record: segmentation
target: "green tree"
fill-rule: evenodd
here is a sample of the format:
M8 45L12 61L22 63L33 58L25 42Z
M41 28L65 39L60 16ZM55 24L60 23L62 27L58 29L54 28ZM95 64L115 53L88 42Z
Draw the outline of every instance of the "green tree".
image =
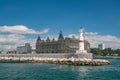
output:
M118 49L114 50L110 48L105 48L107 49L102 50L98 48L91 48L91 53L93 53L95 55L100 55L104 56L108 55L112 56L110 55L118 54L119 57L120 55L120 49Z
M98 48L91 48L91 53L95 54L96 55L101 55L102 53L102 51Z

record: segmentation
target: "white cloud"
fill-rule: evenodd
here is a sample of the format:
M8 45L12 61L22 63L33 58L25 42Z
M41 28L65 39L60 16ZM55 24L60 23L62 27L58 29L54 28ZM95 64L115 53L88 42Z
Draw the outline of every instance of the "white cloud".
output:
M45 29L42 31L37 33L42 34L50 32L49 31L49 29Z
M29 29L29 28L23 25L17 25L15 26L0 26L0 33L3 33L1 34L0 35L0 50L15 50L17 46L22 46L20 45L24 46L24 43L30 43L31 44L34 49L35 47L36 37L35 39L29 38L23 34L44 34L49 32L49 29L45 29L40 31L37 31L33 29ZM3 34L6 33L8 34Z
M78 34L71 34L69 35L68 36L68 37L73 38L74 37L78 39Z
M93 32L85 32L88 34L85 34L85 39L90 42L92 48L93 47L98 47L98 44L104 43L106 48L111 48L116 49L120 48L120 38L116 37L117 36L107 35L99 35L96 31L95 33ZM72 37L74 35L78 40L78 34L71 34L69 35L68 36L68 37Z
M23 25L16 25L14 26L0 26L0 32L5 33L19 34L42 34L50 32L49 31L49 29L46 29L42 31L38 31L31 29L30 29Z
M5 50L16 49L17 45L18 46L24 45L24 43L30 43L33 47L34 49L35 45L35 39L28 39L23 35L13 34L9 34L7 35L0 35L0 50Z
M95 32L85 32L85 35L97 35L99 33Z

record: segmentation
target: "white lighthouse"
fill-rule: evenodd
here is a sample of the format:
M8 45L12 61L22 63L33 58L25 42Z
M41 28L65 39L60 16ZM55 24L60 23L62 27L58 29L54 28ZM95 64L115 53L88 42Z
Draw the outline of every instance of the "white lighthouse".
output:
M82 28L80 28L79 33L79 49L75 52L78 53L87 53L87 52L84 48L84 29Z

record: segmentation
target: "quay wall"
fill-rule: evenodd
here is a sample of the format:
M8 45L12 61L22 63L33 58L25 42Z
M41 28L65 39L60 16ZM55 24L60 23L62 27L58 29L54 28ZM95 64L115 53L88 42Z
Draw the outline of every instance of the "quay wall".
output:
M11 57L15 58L13 57L22 58L20 57L29 58L35 57L42 58L72 58L70 57L77 58L82 58L93 59L92 53L84 53L80 54L72 53L61 53L63 54L59 53L54 54L52 53L45 53L43 54L0 54L0 57Z

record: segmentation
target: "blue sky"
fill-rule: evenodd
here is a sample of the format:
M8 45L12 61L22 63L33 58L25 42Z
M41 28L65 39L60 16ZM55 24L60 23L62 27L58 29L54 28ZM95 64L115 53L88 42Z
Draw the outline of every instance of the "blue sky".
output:
M98 32L99 33L104 35L109 34L114 35L120 37L120 31L119 33L120 27L120 1L118 0L0 0L0 25L25 25L30 28L37 29L35 30L40 30L46 28L50 28L51 31L59 32L59 29L62 28L63 32L66 34L72 33L76 33L77 29L79 29L80 26L82 26L88 31Z
M4 25L9 26L23 25L30 29L32 29L38 31L39 31L50 28L49 29L49 33L48 31L47 35L52 34L58 35L58 34L61 28L65 36L69 35L70 34L77 34L78 32L78 30L81 26L84 27L87 32L96 32L100 35L104 36L108 35L118 37L116 38L120 38L120 31L119 33L120 27L120 0L0 0L0 24L1 30ZM28 37L34 37L30 35L29 35ZM3 34L3 32L0 33ZM35 35L34 39L36 37Z

